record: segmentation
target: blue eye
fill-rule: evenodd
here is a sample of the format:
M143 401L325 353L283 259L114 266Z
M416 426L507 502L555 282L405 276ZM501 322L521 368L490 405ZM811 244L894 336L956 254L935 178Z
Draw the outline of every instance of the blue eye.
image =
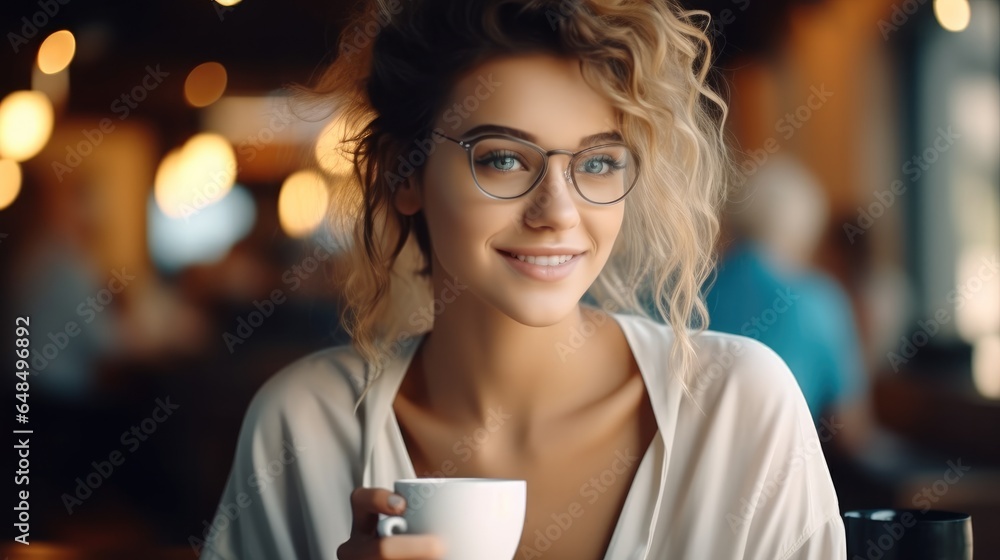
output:
M583 173L593 175L600 175L609 174L619 170L624 169L625 166L606 154L602 154L589 158L584 161L577 167L577 171Z
M477 165L487 166L491 171L508 172L517 170L524 167L517 155L513 152L504 150L505 151L493 151L476 160Z

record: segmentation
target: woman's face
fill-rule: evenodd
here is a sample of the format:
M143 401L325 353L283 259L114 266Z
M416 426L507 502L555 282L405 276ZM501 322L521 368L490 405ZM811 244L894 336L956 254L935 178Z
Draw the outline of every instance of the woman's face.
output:
M435 280L454 279L468 287L462 297L475 297L524 325L547 326L566 318L600 273L608 259L622 224L625 202L601 206L585 201L564 176L570 155L551 155L548 169L541 183L525 196L510 200L493 200L478 189L474 181L467 152L457 144L434 136L433 150L424 166L420 187L408 186L397 193L397 208L408 215L423 209L429 226ZM487 62L460 78L435 127L452 138L467 139L485 132L499 131L520 136L546 150L563 149L573 152L610 141L594 135L617 133L615 113L610 103L585 83L576 61L539 54L506 57ZM477 165L506 169L517 162L501 157Z

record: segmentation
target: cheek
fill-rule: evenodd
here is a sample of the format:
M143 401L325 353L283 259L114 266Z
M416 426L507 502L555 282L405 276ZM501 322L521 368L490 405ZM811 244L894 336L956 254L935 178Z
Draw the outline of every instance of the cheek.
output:
M512 222L510 209L483 196L474 185L466 167L459 169L449 169L430 164L424 176L423 206L435 253L441 258L457 257L474 258L468 251L484 247L490 238Z
M588 220L588 228L592 234L601 252L606 255L609 254L615 241L620 234L622 228L624 217L623 207L619 205L615 207L596 209L596 213Z

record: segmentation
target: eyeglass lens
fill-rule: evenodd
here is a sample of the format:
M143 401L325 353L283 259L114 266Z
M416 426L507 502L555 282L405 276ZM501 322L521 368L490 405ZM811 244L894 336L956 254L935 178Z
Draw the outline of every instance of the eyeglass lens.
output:
M503 138L484 138L475 143L471 153L474 176L480 187L490 195L503 198L511 198L519 196L531 188L540 177L544 167L544 155L534 148L513 139ZM623 196L635 182L636 168L634 158L626 145L612 144L588 149L578 153L569 163L572 178L584 197L594 202L603 203L615 201Z

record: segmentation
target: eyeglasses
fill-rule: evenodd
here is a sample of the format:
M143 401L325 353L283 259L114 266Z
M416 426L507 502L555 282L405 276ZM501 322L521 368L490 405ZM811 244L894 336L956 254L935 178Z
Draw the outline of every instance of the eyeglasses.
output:
M549 156L558 154L571 156L563 175L585 200L594 204L607 205L619 202L631 191L637 182L639 163L632 151L623 143L611 143L590 147L577 152L565 150L545 150L534 144L509 135L491 133L464 140L454 139L434 129L434 134L456 143L468 152L470 168L476 185L486 195L496 199L508 200L523 196L540 184L548 168Z

